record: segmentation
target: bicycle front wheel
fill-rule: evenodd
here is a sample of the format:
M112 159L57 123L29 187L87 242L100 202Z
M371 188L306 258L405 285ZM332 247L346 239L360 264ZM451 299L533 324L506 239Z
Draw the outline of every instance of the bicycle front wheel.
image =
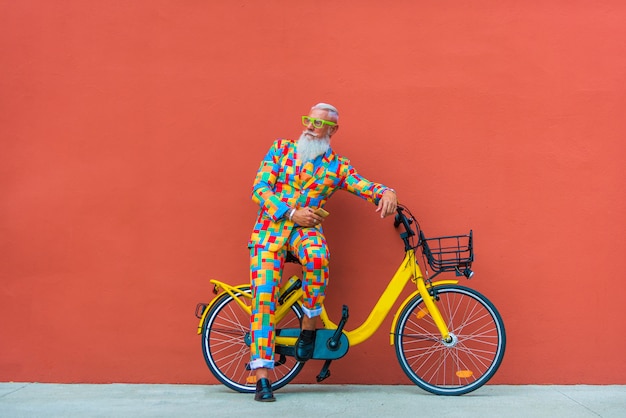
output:
M501 316L491 302L478 292L472 289L455 285L436 286L437 305L451 334L451 341L445 342L428 312L423 300L419 294L410 300L400 315L395 332L396 354L402 369L413 382L426 391L439 395L460 395L468 393L482 386L494 375L501 363L504 355L506 340L504 325Z
M216 378L226 386L236 391L244 393L254 393L256 385L255 374L249 367L250 353L250 315L246 313L230 295L224 294L213 306L207 316L202 329L202 349L207 366ZM292 357L276 354L277 358L274 369L269 370L269 376L274 390L281 388L291 381L301 370L304 364L298 362ZM281 321L280 326L284 328L299 328L302 311L299 305L293 304L289 314ZM252 300L240 296L239 300L249 304ZM250 293L250 287L241 288L241 292Z

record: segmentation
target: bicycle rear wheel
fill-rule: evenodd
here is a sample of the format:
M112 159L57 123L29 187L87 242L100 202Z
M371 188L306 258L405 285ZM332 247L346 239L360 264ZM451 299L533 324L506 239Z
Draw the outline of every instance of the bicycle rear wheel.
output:
M506 340L504 325L501 316L491 302L475 290L461 286L451 285L435 287L438 299L437 304L453 338L449 343L444 342L422 299L419 294L410 300L400 315L396 328L396 354L401 367L406 374L413 382L426 391L439 395L460 395L468 393L482 386L494 375L501 363L504 355Z
M255 373L249 368L250 352L250 316L238 304L231 295L225 294L214 304L207 316L202 329L202 349L207 366L216 378L226 386L236 391L244 393L253 393L255 389ZM276 361L274 369L269 370L269 377L274 390L281 388L291 381L301 370L304 364L296 361L294 357L276 354ZM290 312L280 323L281 327L299 328L302 311L299 305L293 304ZM249 304L251 299L245 298L238 299ZM241 288L242 292L250 292L250 288Z

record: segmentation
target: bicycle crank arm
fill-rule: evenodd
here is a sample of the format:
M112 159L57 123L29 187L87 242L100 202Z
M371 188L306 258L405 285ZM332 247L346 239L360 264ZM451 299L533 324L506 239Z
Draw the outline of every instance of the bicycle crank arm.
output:
M343 305L342 313L342 317L334 334L332 338L328 342L328 347L332 350L337 349L340 341L341 335L343 335L343 329L349 317L349 310L347 305Z

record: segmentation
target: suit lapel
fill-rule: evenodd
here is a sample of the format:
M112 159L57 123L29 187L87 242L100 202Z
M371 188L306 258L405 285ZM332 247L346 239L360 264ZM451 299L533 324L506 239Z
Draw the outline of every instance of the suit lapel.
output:
M334 155L331 149L328 149L322 158L322 162L319 166L315 171L315 174L311 173L310 178L308 172L302 176L301 174L301 179L304 184L301 189L309 188L316 180L324 177L326 170ZM306 164L310 164L312 169L312 163L310 162ZM301 170L304 172L309 170Z

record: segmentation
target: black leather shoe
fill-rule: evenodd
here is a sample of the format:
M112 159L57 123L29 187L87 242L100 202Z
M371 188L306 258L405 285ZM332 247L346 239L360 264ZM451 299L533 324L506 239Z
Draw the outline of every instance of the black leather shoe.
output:
M315 344L315 331L303 330L300 335L296 343L295 348L295 359L299 362L304 362L312 358L313 356Z
M273 394L270 381L266 378L263 378L256 382L255 401L266 402L272 402L276 400Z

